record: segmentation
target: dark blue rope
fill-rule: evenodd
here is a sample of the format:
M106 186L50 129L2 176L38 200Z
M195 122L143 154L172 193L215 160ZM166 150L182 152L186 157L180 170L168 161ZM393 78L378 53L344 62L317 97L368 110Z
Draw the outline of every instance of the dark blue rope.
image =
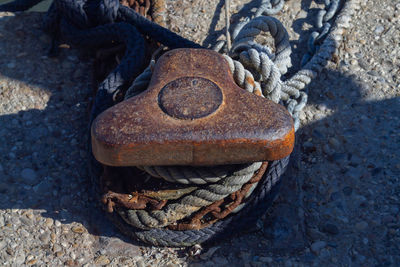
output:
M107 77L99 86L92 110L90 122L100 113L114 104L113 99L114 94L133 77L138 75L144 62L144 39L141 35L146 35L160 43L171 48L201 48L200 45L182 37L159 25L148 20L129 8L119 4L119 0L55 0L50 7L44 19L44 29L53 37L52 50L53 55L58 47L58 42L60 38L65 40L70 44L82 48L91 48L100 46L114 41L126 44L126 50L124 58L121 62ZM0 6L0 11L24 11L44 0L17 0L13 2L5 4Z

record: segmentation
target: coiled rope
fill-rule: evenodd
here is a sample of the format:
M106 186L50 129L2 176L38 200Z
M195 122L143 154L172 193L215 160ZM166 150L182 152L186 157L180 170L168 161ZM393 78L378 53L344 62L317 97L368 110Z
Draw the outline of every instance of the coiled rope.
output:
M339 29L347 26L346 22L352 14L344 13L352 10L347 2L343 9L342 14L338 19L336 27L324 43L323 49L315 50L318 54L301 70L285 82L281 81L281 76L286 73L291 64L290 56L291 50L287 31L276 18L261 16L266 12L278 12L270 9L273 7L264 0L257 12L255 18L244 24L239 24L240 30L232 30L233 45L229 56L225 55L235 80L239 86L246 90L260 95L260 88L263 95L275 102L285 101L288 109L295 119L295 129L299 129L300 123L298 117L299 112L304 108L307 100L307 94L301 91L306 87L327 62L339 44L341 33ZM201 176L201 170L194 167L182 167L178 168L146 166L142 168L153 177L161 177L168 181L178 183L191 183L206 182ZM126 99L139 93L147 87L151 77L151 66L143 74L139 76L128 90L126 95ZM259 34L269 32L274 39L276 53L272 54L270 49L257 43L255 39ZM126 221L137 227L144 227L138 223L137 214L132 218L125 216ZM329 15L325 20L330 20L338 9L338 4L332 5ZM147 218L149 223L151 215L144 213ZM275 0L275 7L282 6ZM215 177L207 182L213 182ZM218 50L223 49L220 44ZM256 81L253 76L257 77ZM215 167L209 169L214 170Z
M232 30L232 47L225 57L239 86L246 90L284 104L295 120L295 130L300 126L298 115L307 102L307 95L303 90L324 66L338 46L343 32L358 1L354 0L345 1L343 7L339 9L340 1L325 1L326 8L319 13L317 24L320 32L312 33L309 42L308 56L305 56L303 68L287 80L282 81L282 76L291 65L290 58L291 51L287 32L278 20L264 15L273 15L280 11L284 4L283 0L263 0L252 18L247 18ZM144 59L140 51L144 49L142 33L171 48L188 47L196 48L201 46L179 36L144 18L125 6L121 6L117 0L90 1L86 0L55 0L51 6L45 20L45 29L53 35L55 45L60 37L79 47L97 47L115 41L124 43L127 48L121 64L109 74L99 87L91 115L91 121L101 112L114 104L116 93L123 87L128 85L133 77L138 75ZM132 210L120 208L118 212L126 223L135 227L129 230L136 237L154 244L171 245L183 245L206 240L217 235L215 231L173 231L162 228L189 216L204 207L222 199L241 188L257 171L262 163L254 163L244 166L214 167L205 172L201 168L141 166L150 175L176 183L205 185L175 202L171 202L161 210L148 211L144 210ZM146 89L151 76L151 68L153 61L145 71L138 76L127 91L126 98L136 95ZM40 1L18 0L12 3L0 6L0 11L18 11L26 9ZM259 196L247 195L250 199L238 208L248 210L254 205L259 205L258 199L270 191L271 187L262 187ZM255 39L259 34L269 32L274 39L275 47L273 54L269 47L258 44ZM209 226L212 229L228 225L232 217ZM220 51L226 43L219 42L214 49ZM333 17L340 9L339 14L333 22ZM168 237L179 236L173 240ZM119 225L123 230L128 227Z
M148 211L144 210L132 210L120 209L119 212L126 222L138 228L143 229L160 228L176 222L188 216L202 208L222 199L237 191L252 178L255 172L257 172L261 165L261 163L255 163L248 166L240 167L230 175L220 180L216 183L210 184L203 188L195 190L188 195L182 198L176 203L169 204L161 210Z

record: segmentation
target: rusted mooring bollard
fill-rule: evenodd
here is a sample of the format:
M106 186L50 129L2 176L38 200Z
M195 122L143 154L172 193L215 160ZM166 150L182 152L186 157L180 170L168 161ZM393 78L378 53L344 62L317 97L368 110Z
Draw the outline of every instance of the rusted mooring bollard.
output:
M166 53L157 61L148 90L141 94L120 103L107 110L97 117L92 126L92 144L94 157L103 164L111 166L160 165L213 165L277 160L288 156L292 151L294 143L294 130L291 116L283 106L239 88L234 81L227 63L223 57L214 51L202 49L177 49Z

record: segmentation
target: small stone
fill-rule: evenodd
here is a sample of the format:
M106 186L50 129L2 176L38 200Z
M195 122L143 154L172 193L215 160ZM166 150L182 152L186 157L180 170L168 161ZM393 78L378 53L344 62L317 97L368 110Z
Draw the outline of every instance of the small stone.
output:
M360 168L355 168L351 167L346 171L345 175L348 177L355 179L359 179L362 175L362 169Z
M317 109L323 112L325 112L327 110L327 106L324 104L318 104L317 107Z
M95 264L102 265L106 265L110 263L110 261L106 256L102 255L98 257L97 257L94 262Z
M14 69L16 66L15 62L11 62L7 64L7 67L11 69Z
M70 259L64 262L65 267L66 266L77 266L78 265L77 262L73 261L75 260Z
M137 261L136 264L137 267L145 267L146 266L143 260L141 259Z
M25 263L28 265L32 265L36 263L37 261L37 259L33 259L29 260Z
M310 227L309 226L306 230L306 233L309 238L313 241L316 241L321 239L322 237L323 239L323 234L317 229Z
M25 261L25 254L23 253L18 255L17 256L15 259L15 264L19 266L20 265L22 265Z
M380 34L384 31L384 27L381 25L377 25L375 28L374 33L375 31L375 34L379 35Z
M83 227L79 226L75 226L70 229L75 233L77 233L81 234L85 232L85 229Z
M319 130L315 129L312 131L313 138L314 137L317 139L324 139L324 134L322 134Z
M263 263L272 263L273 261L274 260L270 257L259 257L259 259L258 260Z
M362 221L355 224L355 229L358 231L363 231L367 229L368 227L368 223L364 221Z
M141 253L138 247L130 243L124 241L118 238L112 237L100 237L99 240L99 251L104 255L114 255L128 257L133 257L141 255Z
M54 243L55 243L57 237L55 233L51 233L50 235L51 239L51 242Z
M327 244L325 241L318 241L314 242L311 246L311 251L315 253L316 254L318 254L319 253L321 249L325 248Z
M251 257L250 253L242 251L240 253L240 258L245 262L249 262L250 260L250 255Z
M49 232L45 232L39 236L39 239L44 243L48 243L50 240L50 234Z
M26 168L21 171L21 176L23 180L22 182L24 183L32 186L38 183L37 175L35 171L34 170L29 168Z
M56 253L62 250L61 246L57 244L54 244L53 247L53 252Z
M342 189L344 190L342 190L344 195L346 196L350 196L352 193L353 189L350 187L347 186Z
M47 195L51 193L52 189L52 184L49 180L45 180L41 182L40 183L33 187L34 192L39 194L42 195Z
M329 143L332 147L333 148L336 150L340 149L341 148L341 144L338 139L337 139L333 137L330 137L328 141Z
M333 235L337 235L339 232L339 228L334 224L330 223L326 223L322 228L322 231L326 233L332 234Z
M55 226L58 227L62 226L61 225L61 222L57 220L55 222Z
M229 263L227 259L223 257L217 256L219 257L215 257L211 260L218 266L225 266L229 265Z
M29 219L25 217L21 217L20 220L22 223L28 226L32 226L33 224L32 220Z
M330 160L335 162L339 164L342 164L345 160L346 162L346 154L342 153L333 153L329 158Z
M51 218L46 218L45 223L46 226L50 228L53 224L54 222L55 221Z
M5 240L1 240L0 243L0 251L4 249L6 247L7 243L6 244Z
M0 228L4 226L5 225L4 218L1 214L0 216Z
M201 260L206 260L210 259L215 252L221 247L217 246L216 247L212 247L206 251L207 252L201 254L199 257Z
M365 59L361 58L358 60L358 64L362 69L367 70L369 69L369 65L366 61Z
M7 247L6 249L7 255L8 253L11 257L12 256L14 255L14 250L10 247Z

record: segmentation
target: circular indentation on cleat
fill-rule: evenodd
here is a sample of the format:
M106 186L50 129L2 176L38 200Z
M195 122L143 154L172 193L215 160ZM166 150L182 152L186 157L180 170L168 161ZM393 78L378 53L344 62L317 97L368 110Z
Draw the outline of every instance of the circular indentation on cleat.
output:
M161 109L167 114L175 118L182 119L196 119L208 116L218 109L222 102L223 97L221 89L213 82L207 79L199 77L183 77L170 82L161 89L158 96L158 102Z

